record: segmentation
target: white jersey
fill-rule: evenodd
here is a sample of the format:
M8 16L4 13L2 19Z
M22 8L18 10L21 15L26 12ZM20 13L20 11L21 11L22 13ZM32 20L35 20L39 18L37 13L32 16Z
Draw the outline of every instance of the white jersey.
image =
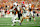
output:
M16 6L17 6L17 5L16 1L15 3L12 4Z
M30 9L29 8L28 6L30 5L26 4L25 5L26 9Z
M28 10L27 15L28 16L33 16L33 11L29 12Z
M18 11L20 11L19 5L17 8Z
M26 13L23 13L23 17L29 16L29 12L27 10Z
M31 8L31 4L29 4L30 9Z
M3 16L5 14L5 10L1 10Z
M23 13L23 17L26 17L27 16L27 12L24 7Z

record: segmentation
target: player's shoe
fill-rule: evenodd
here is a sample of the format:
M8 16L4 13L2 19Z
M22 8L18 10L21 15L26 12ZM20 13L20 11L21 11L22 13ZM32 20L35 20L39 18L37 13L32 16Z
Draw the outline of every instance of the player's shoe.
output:
M21 22L20 25L21 27Z
M13 24L10 26L15 26L15 24Z

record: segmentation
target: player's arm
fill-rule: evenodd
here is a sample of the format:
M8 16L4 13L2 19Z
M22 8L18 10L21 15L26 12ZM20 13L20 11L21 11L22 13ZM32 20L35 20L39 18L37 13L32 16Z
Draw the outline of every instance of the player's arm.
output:
M14 9L10 9L13 11L14 10L16 6L14 7L12 8Z

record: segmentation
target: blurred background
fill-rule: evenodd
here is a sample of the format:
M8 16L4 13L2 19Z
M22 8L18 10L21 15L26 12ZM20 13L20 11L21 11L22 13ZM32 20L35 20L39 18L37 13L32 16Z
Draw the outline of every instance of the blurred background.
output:
M21 4L22 2L29 3L27 4L31 3L33 8L38 8L37 12L38 11L40 11L40 0L0 0L0 17L2 16L2 12L1 11L4 10L5 10L5 14L8 14L6 13L8 9L9 14L8 12L9 15L10 13L9 9L10 10L13 6L13 3L16 2L18 2L18 4Z

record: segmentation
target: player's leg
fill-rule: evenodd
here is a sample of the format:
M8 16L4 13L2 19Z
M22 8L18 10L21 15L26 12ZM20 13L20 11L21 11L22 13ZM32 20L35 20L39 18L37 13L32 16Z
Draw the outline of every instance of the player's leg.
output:
M35 13L31 12L31 13L33 17L35 22Z
M25 20L26 18L28 22L29 20L29 16L25 17Z
M18 20L20 20L20 12L18 12Z
M26 16L28 22L29 20L29 11L27 11Z
M15 14L12 18L12 22L13 22L12 26L16 25L15 24L16 15L15 17Z
M28 19L30 18L25 16L27 16L27 14L23 14L23 19L22 17L21 24L24 19Z
M11 21L15 20L18 16L18 14L15 15L14 14Z
M28 13L30 13L29 16L30 14L29 18L29 21L31 21L31 17L33 16L33 12L32 11Z
M22 23L21 22L20 20L14 20L12 25L15 25L15 21L16 22Z
M35 20L35 13L37 12L33 11L33 18L35 22L36 18Z
M33 11L31 11L31 15L33 16Z
M35 17L33 13L33 18L35 22Z
M13 22L14 23L11 25L15 25L15 22L20 22L18 23L22 22L20 20L16 20L14 19L18 18L17 14L13 19L12 23Z
M18 17L18 20L20 20L20 14Z
M20 26L21 24L25 18L23 17L20 23Z
M25 19L26 15L24 12L22 16L23 17L21 21L21 24L24 19Z
M3 19L5 14L6 13L3 13Z
M12 16L11 23L13 21L13 17Z
M11 20L12 22L14 19L14 14Z
M21 21L22 24L22 21L26 18L23 17Z
M12 26L16 25L15 24L15 22L17 22L21 23L21 21L19 20L15 20L11 21L13 22Z
M31 20L30 16L30 12L29 13L28 11L27 16L26 18L28 22L29 21Z
M31 10L28 15L29 17L29 21L31 21Z
M15 24L15 20L11 22L13 23L12 26L16 25Z

